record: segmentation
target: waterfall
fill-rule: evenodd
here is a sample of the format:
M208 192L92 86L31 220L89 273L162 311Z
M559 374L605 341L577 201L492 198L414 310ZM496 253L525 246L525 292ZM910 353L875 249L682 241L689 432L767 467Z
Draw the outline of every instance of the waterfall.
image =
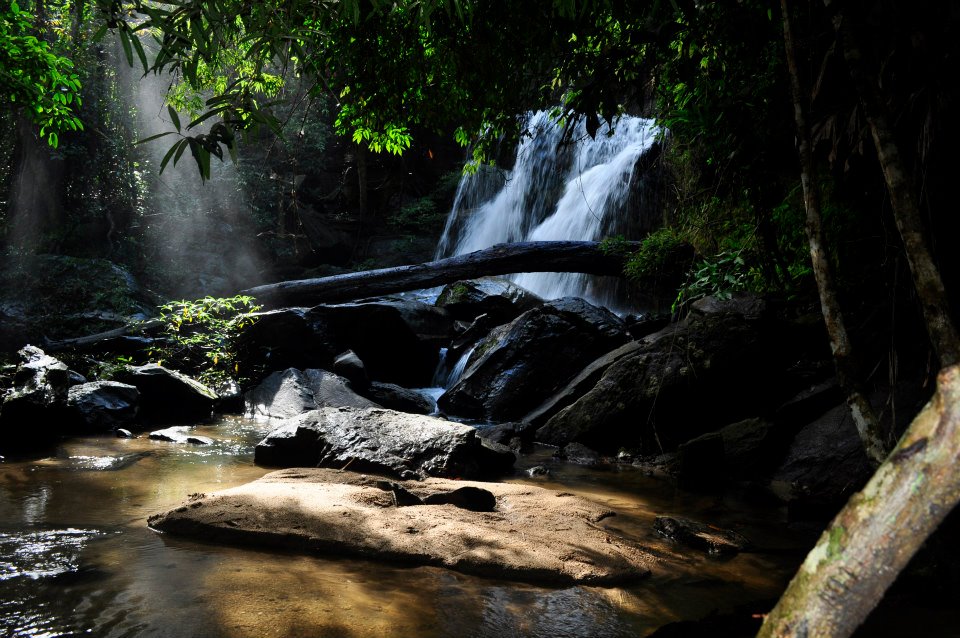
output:
M596 240L619 234L630 235L630 197L635 181L635 168L643 153L653 145L659 132L652 120L628 116L620 117L612 131L603 128L591 139L582 122L568 135L544 110L529 115L524 128L530 133L517 147L514 165L510 170L486 167L462 178L437 253L438 258L480 250L498 243L534 240ZM594 277L577 274L551 273L530 273L514 276L516 283L547 299L573 295L612 307L619 305L615 294Z

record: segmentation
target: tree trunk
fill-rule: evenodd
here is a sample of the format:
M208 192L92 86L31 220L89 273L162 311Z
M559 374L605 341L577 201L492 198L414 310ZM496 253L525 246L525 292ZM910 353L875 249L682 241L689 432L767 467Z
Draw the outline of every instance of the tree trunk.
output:
M913 192L913 183L908 170L902 161L890 122L887 105L880 93L876 80L866 69L854 29L841 10L835 18L835 26L842 42L844 57L868 122L887 186L896 225L901 236L932 346L943 368L960 362L960 339L951 317L945 290L940 274L929 249L921 213ZM824 0L826 6L832 6L831 0Z
M811 139L795 56L795 50L787 0L781 0L786 58L790 76L798 141L798 149L801 167L801 177L806 213L806 230L814 275L818 288L822 311L840 386L846 395L857 430L867 455L875 467L881 464L887 454L876 416L860 386L859 376L853 350L838 303L830 265L826 253L826 243L822 228L818 186Z
M960 366L952 366L939 372L937 393L914 420L894 451L877 471L863 490L853 496L819 539L772 612L768 614L758 635L762 638L793 636L828 636L838 638L849 636L862 623L918 549L960 499L960 473L955 469L960 461Z
M554 241L502 244L464 255L447 258L427 263L345 274L322 278L282 282L254 287L241 292L256 297L260 303L275 306L283 302L314 303L342 301L403 291L428 288L471 278L527 272L574 272L601 275L622 276L625 258L602 251L600 242ZM627 246L635 250L638 244L634 242Z

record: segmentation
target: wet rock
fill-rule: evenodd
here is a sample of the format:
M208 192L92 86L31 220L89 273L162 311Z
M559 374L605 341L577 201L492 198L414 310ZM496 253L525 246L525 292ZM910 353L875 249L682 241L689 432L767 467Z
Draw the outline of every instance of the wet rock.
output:
M363 362L370 379L398 384L407 387L422 387L428 385L438 362L439 347L433 339L421 339L416 330L426 329L411 322L410 317L416 314L409 306L382 302L317 306L309 311L312 320L323 325L349 349L355 352Z
M706 432L715 431L727 423L771 410L791 388L782 385L782 373L793 356L792 344L776 323L762 312L763 303L755 298L743 299L736 297L728 302L697 302L688 318L642 340L640 348L612 363L588 392L549 419L537 432L538 441L560 446L574 440L607 452L622 447L636 449L646 454L675 449L677 445Z
M115 375L115 381L135 386L140 394L139 417L142 421L154 423L201 421L210 418L218 397L214 391L197 381L183 374L156 364L148 364L141 366L127 366Z
M109 431L134 420L137 416L139 396L139 392L135 386L111 381L97 381L73 386L68 391L67 406L76 416L78 423L73 429L80 431Z
M308 369L303 371L291 368L281 372L275 372L268 376L260 385L246 393L245 399L248 413L257 416L264 416L274 418L290 418L321 407L352 407L359 408L380 407L352 391L346 379L324 370Z
M444 287L437 299L436 305L445 309L456 318L472 321L479 316L485 314L498 323L510 321L522 313L539 305L543 301L531 292L504 279L490 277L458 282Z
M580 443L573 442L566 445L560 450L558 454L560 458L567 460L568 462L591 467L599 465L601 461L600 454Z
M610 509L574 495L527 485L500 483L475 484L433 478L397 484L425 502L438 493L453 493L468 486L491 493L497 505L496 514L457 507L396 507L372 478L351 473L307 468L298 468L270 474L252 483L205 496L150 519L148 525L163 532L231 543L256 544L307 551L431 565L500 578L561 584L614 585L646 577L655 559L636 542L625 542L602 528L602 521L614 514Z
M539 465L527 469L526 472L527 475L532 478L545 478L551 476L551 472L550 469L543 465Z
M312 367L331 368L336 355L348 349L335 334L328 330L327 326L317 321L311 316L308 308L287 308L278 310L255 313L257 321L245 330L241 338L241 347L247 366L259 365L275 370L290 368L308 368Z
M378 382L372 382L362 393L366 398L383 407L394 410L416 414L429 414L434 412L435 406L434 402L431 398L416 390L406 388L393 384Z
M135 438L135 436L130 430L122 428L118 428L114 431L117 438Z
M214 408L216 412L228 414L242 414L245 408L244 397L243 393L238 383L232 379L226 379L216 384L211 389L217 394L217 400Z
M449 492L435 492L425 497L422 502L427 505L440 505L449 504L464 509L477 512L493 512L496 507L496 497L489 490L473 486L464 486Z
M448 414L499 421L518 420L561 388L594 359L624 343L627 339L621 320L606 309L599 308L577 298L565 298L546 303L519 316L511 323L496 329L476 347L463 375L438 401L439 408Z
M18 352L22 361L14 374L14 387L6 393L0 406L0 451L17 451L41 448L51 445L63 431L66 424L70 423L71 415L67 408L67 395L70 387L86 381L82 376L68 369L64 363L46 354L39 348L27 345Z
M495 451L483 445L473 428L428 416L414 415L383 409L321 408L290 419L268 435L256 446L255 461L261 465L288 467L294 466L348 468L354 471L366 471L404 478L431 476L475 478L501 473L505 465L513 466L513 454Z
M365 388L369 385L369 379L364 365L361 359L352 350L348 350L335 357L333 364L333 372L349 381L352 387L361 390Z
M310 308L294 308L258 314L258 320L244 337L244 350L249 360L277 369L289 368L332 368L336 356L348 350L352 351L362 360L369 379L394 383L408 387L422 387L428 385L438 362L439 347L432 337L421 339L415 329L427 329L407 322L420 315L409 306L414 303L371 302L367 303L321 305Z
M726 472L735 476L756 476L770 469L771 462L776 458L775 453L779 446L775 439L774 424L762 418L750 418L727 425L719 431L723 443Z
M768 489L788 505L793 518L829 518L855 492L863 486L873 473L858 435L848 407L844 404L835 407L801 429L791 444L783 461L774 472Z
M657 516L654 523L654 529L663 536L692 547L714 554L734 554L749 549L751 545L750 541L742 535L732 530L725 529L686 518L669 516Z
M211 445L215 442L211 438L192 434L190 426L177 426L151 432L148 437L153 440L163 441L183 444L206 445Z
M535 433L535 429L531 424L520 422L511 422L478 428L478 434L483 440L507 446L515 452L528 452L532 447Z
M540 427L561 410L574 402L595 386L597 382L611 365L628 355L640 349L641 345L638 341L631 341L599 357L590 363L562 388L547 399L543 403L523 417L523 421Z

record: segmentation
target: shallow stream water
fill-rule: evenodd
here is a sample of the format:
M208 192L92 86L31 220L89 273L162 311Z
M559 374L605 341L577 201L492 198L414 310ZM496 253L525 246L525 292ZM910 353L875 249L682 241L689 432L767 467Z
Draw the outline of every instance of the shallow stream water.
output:
M668 565L643 582L626 588L550 587L469 576L438 568L388 565L366 561L217 546L156 533L146 527L147 516L177 505L192 493L214 491L254 480L270 470L252 465L253 446L270 426L235 417L195 429L217 441L212 447L186 446L146 439L88 438L69 440L48 459L0 463L0 636L96 636L247 637L282 636L523 637L644 636L663 624L776 597L789 579L809 538L792 537L776 511L758 509L718 497L686 494L633 468L603 472L554 462L549 480L511 479L575 492L604 503L619 513L606 521L612 532L641 538ZM676 546L651 532L654 515L669 512L735 528L769 551L719 559ZM549 449L521 459L524 466L551 462Z

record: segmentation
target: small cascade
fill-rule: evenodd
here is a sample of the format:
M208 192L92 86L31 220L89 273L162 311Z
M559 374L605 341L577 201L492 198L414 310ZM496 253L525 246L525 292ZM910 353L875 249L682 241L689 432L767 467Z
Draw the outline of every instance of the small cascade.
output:
M451 370L444 385L447 389L451 387L463 376L471 356L477 346L473 346L465 351Z
M582 123L569 135L543 111L529 115L525 128L531 133L518 145L514 166L509 170L486 167L462 179L437 254L438 258L480 250L498 243L534 240L596 240L620 234L628 236L638 217L643 217L642 202L631 205L635 168L641 157L656 141L659 131L652 120L628 116L619 119L613 131L602 129L591 139ZM618 306L615 293L606 289L593 277L576 274L537 273L517 275L514 279L516 283L547 299L575 295L608 306Z

